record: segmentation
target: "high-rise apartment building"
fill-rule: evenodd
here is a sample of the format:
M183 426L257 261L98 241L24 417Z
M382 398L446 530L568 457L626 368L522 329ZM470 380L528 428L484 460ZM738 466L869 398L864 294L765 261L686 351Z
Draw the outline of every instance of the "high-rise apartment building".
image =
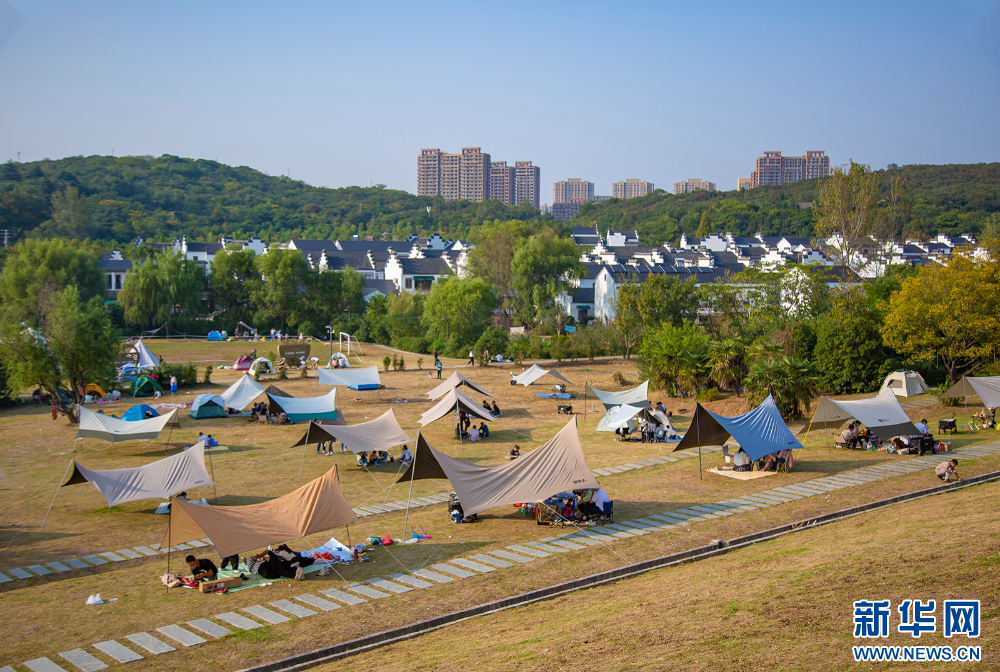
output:
M751 189L751 178L738 178L737 191L747 190Z
M491 166L490 155L482 153L478 147L462 148L461 154L452 154L441 152L438 148L423 149L418 157L418 195L441 196L446 200L463 199L480 202L490 197L490 180Z
M654 190L654 186L652 182L647 182L636 179L629 178L624 181L613 183L612 197L622 199L629 199L644 196L650 193Z
M553 184L553 203L582 203L590 201L594 199L594 183L576 178L570 178L563 181L557 182Z
M509 166L505 162L491 162L490 175L490 199L497 200L507 205L513 205L516 180L515 172L515 168Z
M777 184L827 176L830 172L830 161L823 151L807 151L805 156L784 157L780 151L765 151L763 156L756 159L756 169L751 173L750 182L751 188L755 188L763 184Z
M699 190L716 191L716 184L699 178L691 178L685 181L674 183L673 190L673 194L684 194L693 192Z
M526 202L531 203L535 209L539 209L540 197L540 168L532 165L532 161L515 161L515 184L514 205L519 205Z

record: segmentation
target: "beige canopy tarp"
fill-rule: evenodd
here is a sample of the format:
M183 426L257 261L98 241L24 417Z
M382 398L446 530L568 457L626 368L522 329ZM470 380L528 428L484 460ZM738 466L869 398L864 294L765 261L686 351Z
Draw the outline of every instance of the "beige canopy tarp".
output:
M72 474L62 487L79 483L90 482L101 492L110 507L136 500L155 498L168 498L187 489L214 485L204 466L204 444L198 444L188 450L137 468L108 470L89 470L74 462Z
M978 396L985 407L990 408L1000 407L1000 376L984 377L977 377L965 376L939 398L965 397L972 396Z
M451 457L431 447L421 434L418 441L413 463L398 479L399 484L412 479L447 478L458 496L466 516L501 506L524 502L537 502L560 492L576 489L600 487L585 459L578 434L575 415L552 439L537 449L505 464L492 467L480 466Z
M376 450L388 450L395 446L414 441L400 426L394 415L393 409L389 409L386 413L371 421L347 426L334 426L311 423L306 434L294 445L299 446L307 443L317 443L335 439L341 441L345 447L355 454Z
M496 419L485 409L454 388L452 388L438 403L422 415L419 421L420 426L424 426L441 418L456 410L456 406L460 409L487 421L492 421Z
M859 421L883 440L896 436L910 436L920 434L900 404L894 392L888 387L873 398L846 401L834 400L828 397L822 397L812 419L798 434L815 429L838 428L850 420L854 419Z
M606 391L593 388L588 382L585 386L585 396L594 396L598 398L605 407L606 411L611 409L616 406L626 405L639 406L644 408L649 407L648 394L648 390L649 380L632 389L617 391Z
M307 536L311 534L354 523L358 519L341 490L336 465L319 478L284 496L266 502L241 506L225 507L197 505L177 497L173 502L168 529L161 543L161 549L208 537L223 557Z
M436 399L447 393L450 390L464 385L476 391L489 397L493 396L487 391L469 380L456 371L449 378L429 392L427 394L430 399Z
M512 376L513 380L524 386L528 386L538 379L547 374L570 385L575 385L554 369L547 370L543 369L537 365L532 365L529 369L516 376Z
M115 418L99 413L93 412L81 407L77 438L95 438L105 440L113 443L118 442L146 439L150 440L158 438L160 432L166 425L178 426L176 408L167 414L145 420L131 421Z

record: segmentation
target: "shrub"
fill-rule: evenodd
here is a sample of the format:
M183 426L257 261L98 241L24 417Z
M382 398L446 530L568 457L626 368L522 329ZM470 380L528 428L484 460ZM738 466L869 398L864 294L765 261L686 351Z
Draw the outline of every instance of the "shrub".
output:
M623 387L630 384L630 382L621 372L615 371L612 375L612 380L618 385Z
M552 357L560 361L569 357L570 353L570 339L566 336L561 335L552 337L550 351Z
M385 371L388 371L391 363L390 357L389 356L385 356L382 361L383 365Z
M392 359L392 365L394 370L399 370L399 360L396 354L393 354Z
M423 359L422 357L418 357L416 361L417 362L418 370L422 370Z
M166 384L173 375L177 378L179 388L196 386L197 382L197 370L194 364L165 364L161 362L152 372L157 374L157 379Z
M272 350L268 352L266 358L272 362L272 364L278 360L278 357L276 352Z
M214 368L210 365L206 367L204 375L204 384L210 384L211 380L210 379Z
M702 391L698 397L700 401L705 402L718 401L721 397L721 393L718 388L712 387Z
M302 379L310 377L308 375L308 368L307 366L303 366L300 370L299 368L299 373L298 378Z
M279 367L276 379L279 380L287 380L287 375L286 368L283 366Z
M934 391L934 396L936 396L939 403L944 406L955 407L962 406L965 402L965 397L957 397L941 398L941 396L951 387L946 384L943 384Z
M421 336L405 336L392 339L391 344L392 347L409 352L426 354L432 351L432 341L428 338Z
M475 358L482 366L484 363L484 352L488 349L491 357L498 354L502 354L508 349L509 341L509 336L507 332L500 329L492 328L487 328L476 342L473 348Z

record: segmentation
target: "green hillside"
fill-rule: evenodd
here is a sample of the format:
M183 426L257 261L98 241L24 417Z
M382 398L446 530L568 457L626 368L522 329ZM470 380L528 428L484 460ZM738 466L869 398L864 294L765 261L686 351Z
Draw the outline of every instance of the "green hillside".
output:
M709 192L701 191L684 195L673 195L659 191L644 197L625 201L616 199L584 205L572 222L573 227L597 225L601 230L637 230L643 243L654 244L676 240L682 232L692 236L698 231L703 215L707 214L709 230L719 232L730 232L739 236L751 236L755 234L809 236L813 235L813 211L809 208L799 208L799 203L814 202L820 180L814 179L777 186L764 186L748 191ZM989 216L1000 211L1000 163L958 165L911 165L878 172L884 185L890 177L903 176L907 181L913 201L912 221L907 230L911 233L977 234Z
M418 197L406 192L377 187L320 188L280 176L270 176L247 167L234 167L207 160L192 160L166 155L159 157L73 157L20 164L10 162L0 165L0 228L10 230L13 242L27 236L58 236L109 243L126 243L139 236L148 241L170 240L183 234L193 241L216 241L224 234L238 239L257 235L268 241L292 238L334 239L369 235L404 238L413 232L423 236L438 231L447 237L468 237L470 226L486 219L531 219L538 216L537 210L507 207L500 203L446 202L439 198Z

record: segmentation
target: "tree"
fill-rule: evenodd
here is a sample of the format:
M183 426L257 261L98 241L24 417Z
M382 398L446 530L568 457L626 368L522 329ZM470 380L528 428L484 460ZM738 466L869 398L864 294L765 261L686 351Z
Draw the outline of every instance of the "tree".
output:
M664 323L680 326L683 322L697 319L700 299L694 278L682 280L669 276L650 274L644 282L638 283L636 277L629 278L618 287L615 303L615 325L624 344L626 358L630 357L631 351L642 338L644 333Z
M534 326L538 310L548 307L555 303L557 296L568 288L568 278L582 276L582 265L579 261L579 252L571 239L558 236L552 229L543 229L520 244L513 257L512 268L514 275L515 307L514 312L522 326Z
M693 390L701 389L703 382L693 378L703 375L703 368L700 372L697 366L707 351L709 343L709 336L693 323L687 322L678 327L667 323L648 333L639 350L639 356L642 372L648 377L655 388L669 391L676 390L679 385L684 385Z
M818 196L815 203L816 233L819 237L834 238L840 262L851 268L858 268L865 263L864 250L871 245L872 237L879 225L880 209L880 195L877 175L867 164L860 164L851 160L849 168L837 167L830 177L821 180Z
M708 237L712 232L712 225L710 216L708 211L704 210L701 216L698 228L696 232L696 236L701 237Z
M104 297L106 293L106 282L98 266L98 256L86 246L59 239L50 240L28 239L11 248L0 278L0 299L17 319L37 328L40 318L40 303L43 297L70 286L75 286L82 302L86 302L95 297Z
M473 237L474 247L468 255L468 270L471 275L481 278L491 287L500 303L501 308L508 312L512 312L517 302L513 264L514 256L520 246L531 234L528 225L519 220L498 221L486 221L476 231Z
M771 395L783 417L789 420L802 418L809 411L810 403L816 392L816 376L811 363L807 360L786 356L774 358L765 358L757 359L750 368L745 380L748 402L755 407Z
M730 338L712 341L709 345L707 352L707 363L711 377L716 381L720 388L734 390L738 397L743 378L746 373L745 348L738 340Z
M490 324L491 315L497 303L496 296L483 279L476 277L461 278L452 276L433 283L425 301L421 322L425 332L432 340L445 339L447 335L455 346L462 349L474 345Z
M956 253L947 266L923 265L916 276L904 279L899 290L889 300L888 310L881 331L885 344L909 358L910 362L935 368L945 373L952 384L965 375L972 374L995 356L1000 348L1000 261L976 261Z
M240 250L228 248L217 253L212 262L208 279L211 295L218 321L235 328L240 321L252 324L256 312L252 297L261 279L255 269L255 254L252 249Z
M883 316L867 293L860 288L847 291L835 297L832 310L817 321L815 346L811 354L822 386L836 394L853 394L875 391L887 375L897 368L900 363L893 352L885 346L879 328Z
M45 236L56 236L82 240L87 238L91 221L90 208L86 198L80 196L78 189L74 187L68 187L63 191L55 191L51 197L51 220L45 228Z
M906 179L901 176L888 177L888 194L881 204L871 236L873 253L876 263L875 270L878 275L888 271L895 247L895 243L901 239L908 227L912 218L913 201L909 194L909 188Z
M256 321L264 326L253 325L260 329L266 326L286 330L290 327L294 316L300 316L304 307L304 291L310 280L310 270L304 256L298 250L271 249L265 254L257 256L254 261L254 268L261 280L254 288L251 297L257 308Z
M27 388L41 387L54 399L59 399L59 388L68 390L74 402L81 402L80 392L86 384L93 382L106 384L114 376L114 362L121 344L120 333L112 326L102 299L95 297L85 302L74 285L57 292L43 294L39 306L40 318L38 331L24 326L13 308L7 306L0 317L0 359L8 373L8 388L12 394ZM79 421L72 406L59 409L73 423Z
M128 278L118 297L128 323L138 326L158 326L173 319L193 319L202 313L202 294L206 285L206 274L194 261L185 259L181 253L170 250L165 250L138 267Z

